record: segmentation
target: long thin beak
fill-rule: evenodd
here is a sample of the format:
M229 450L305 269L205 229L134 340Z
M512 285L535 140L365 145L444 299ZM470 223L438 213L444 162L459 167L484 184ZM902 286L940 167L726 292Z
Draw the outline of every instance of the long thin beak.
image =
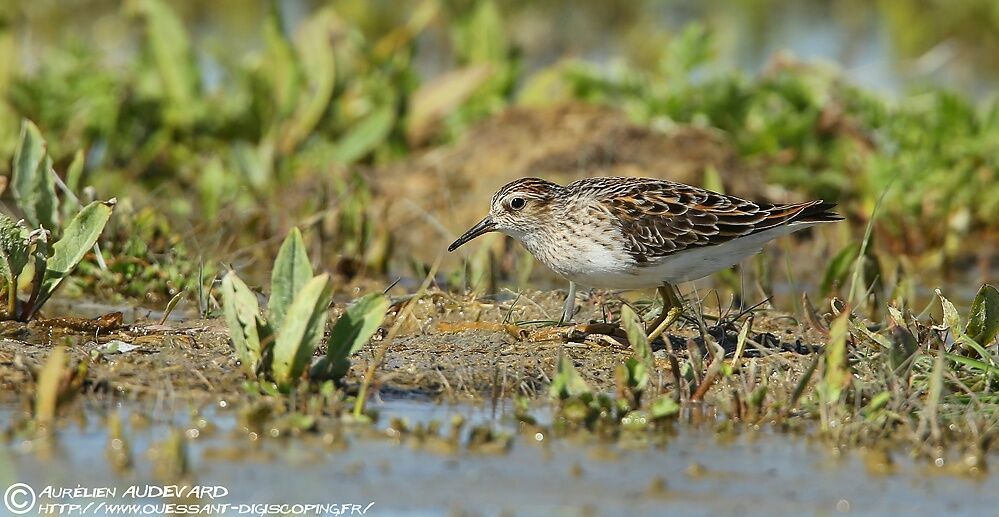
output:
M495 222L488 216L487 216L467 231L448 247L448 251L452 252L469 241L481 235L495 230L496 226Z

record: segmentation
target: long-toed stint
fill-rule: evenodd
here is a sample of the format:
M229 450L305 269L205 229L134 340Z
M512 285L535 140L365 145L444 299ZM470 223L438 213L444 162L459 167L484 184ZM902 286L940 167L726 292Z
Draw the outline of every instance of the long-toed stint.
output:
M513 181L500 189L492 197L489 214L450 245L449 252L485 233L498 231L519 240L535 258L569 281L569 290L560 323L571 321L575 307L576 285L614 289L657 288L665 303L660 322L669 308L681 306L672 284L695 280L731 266L761 251L764 244L776 238L817 224L838 221L844 219L830 210L836 205L819 200L788 204L755 202L679 183L649 178L600 177L580 180L563 186L538 178L525 178Z

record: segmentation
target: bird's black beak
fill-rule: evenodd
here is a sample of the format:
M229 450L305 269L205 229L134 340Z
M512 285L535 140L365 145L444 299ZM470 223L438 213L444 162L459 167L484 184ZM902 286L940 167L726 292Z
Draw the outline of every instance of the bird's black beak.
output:
M488 215L479 222L463 234L448 247L448 251L452 252L469 241L481 235L495 230L496 224Z

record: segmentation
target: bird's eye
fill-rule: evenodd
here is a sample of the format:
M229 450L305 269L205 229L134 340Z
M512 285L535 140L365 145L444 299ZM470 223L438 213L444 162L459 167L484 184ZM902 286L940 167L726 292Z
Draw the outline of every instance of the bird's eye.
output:
M510 207L515 210L520 210L526 206L526 200L521 197L515 197L510 200Z

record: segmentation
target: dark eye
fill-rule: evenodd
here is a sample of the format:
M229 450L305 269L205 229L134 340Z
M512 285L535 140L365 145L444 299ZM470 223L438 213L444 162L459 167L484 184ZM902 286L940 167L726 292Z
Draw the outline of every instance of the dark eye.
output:
M515 210L520 210L526 206L526 200L521 197L515 197L510 200L510 207Z

